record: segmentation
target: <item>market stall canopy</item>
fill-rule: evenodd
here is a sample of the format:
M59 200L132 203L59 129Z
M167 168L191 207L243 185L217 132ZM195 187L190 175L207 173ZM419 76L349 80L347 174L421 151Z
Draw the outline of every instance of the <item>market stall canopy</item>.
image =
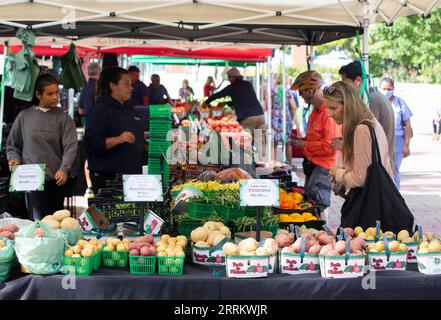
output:
M355 31L361 28L368 18L370 23L382 21L390 23L399 17L418 13L426 18L433 8L440 5L437 0L313 0L133 0L118 1L110 0L95 1L73 0L9 0L1 2L0 25L4 26L0 33L7 36L15 35L15 28L29 28L40 29L44 34L78 38L97 36L148 39L167 39L193 41L203 41L292 44L319 44L354 35Z
M191 59L216 59L240 61L263 62L267 60L267 57L272 55L272 50L280 47L277 45L237 44L218 42L197 42L162 40L150 40L115 38L98 38L98 37L76 40L74 41L58 37L48 37L36 36L36 44L32 49L37 55L58 56L65 54L69 49L70 43L75 43L77 52L81 56L103 52L110 52L119 54L138 55L145 55L163 57L177 57ZM16 53L21 49L21 43L18 38L10 37L1 37L0 43L8 42L9 52ZM0 50L3 50L3 45L0 45Z

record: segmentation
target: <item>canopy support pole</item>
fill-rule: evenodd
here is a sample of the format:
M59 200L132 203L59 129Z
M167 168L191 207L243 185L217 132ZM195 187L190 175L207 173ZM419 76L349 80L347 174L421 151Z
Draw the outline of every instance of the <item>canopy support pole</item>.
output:
M255 90L257 97L258 101L260 101L260 76L259 72L260 64L259 62L256 62L255 69L255 78L256 76L255 83Z
M272 148L273 144L272 133L272 99L271 93L272 93L271 69L272 57L268 57L267 68L267 135L266 140L267 154L266 158L268 162L272 160Z
M3 147L2 143L3 139L3 123L4 115L5 95L5 91L6 71L6 65L7 61L6 59L8 51L8 43L6 40L4 43L4 48L3 55L4 59L3 72L1 83L1 92L0 113L0 149L4 148Z
M283 137L282 139L283 143L283 149L282 147L283 152L282 161L285 162L287 161L286 152L287 140L288 142L286 129L287 127L287 119L286 115L287 111L286 87L286 80L285 59L285 52L283 46L281 50L280 48L281 56L281 73L282 79L281 83L282 87L282 99L283 109L282 107L283 117L282 123Z

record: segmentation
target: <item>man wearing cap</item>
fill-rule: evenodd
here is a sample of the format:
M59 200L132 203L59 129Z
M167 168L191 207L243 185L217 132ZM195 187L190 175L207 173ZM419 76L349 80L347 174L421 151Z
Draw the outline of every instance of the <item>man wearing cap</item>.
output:
M132 87L133 89L131 95L131 101L133 105L138 106L148 106L149 104L148 93L148 89L146 85L140 80L140 71L138 67L134 66L129 66L128 70L130 74L132 83Z
M231 84L219 92L212 95L203 104L208 105L215 100L226 96L230 96L232 100L232 104L235 110L237 116L237 120L244 128L252 130L257 129L265 129L265 122L264 111L258 100L252 84L249 82L244 80L237 68L232 68L226 73Z
M329 175L329 169L335 164L336 158L336 152L332 146L333 141L336 137L341 136L341 129L329 115L324 103L322 87L324 83L321 75L315 71L308 71L299 75L294 82L291 88L293 90L298 90L299 94L307 104L311 104L314 108L309 119L308 127L305 140L297 139L293 140L293 146L297 149L303 149L305 157L303 163L303 167L306 178L305 183L305 192L309 199L313 201L315 205L323 209L330 206L330 200L332 184Z

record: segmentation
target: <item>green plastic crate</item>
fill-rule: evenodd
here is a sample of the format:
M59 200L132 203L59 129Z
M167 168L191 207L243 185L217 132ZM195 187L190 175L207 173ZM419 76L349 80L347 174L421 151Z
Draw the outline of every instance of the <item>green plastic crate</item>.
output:
M189 239L190 239L190 235L193 230L201 226L202 224L201 222L195 221L182 221L178 223L178 234L181 235L185 236Z
M279 228L279 226L278 224L274 224L272 225L262 225L261 230L263 231L267 231L272 233L273 237L276 235Z
M102 263L102 250L100 250L92 256L93 260L93 271L98 270Z
M160 275L162 275L179 276L183 274L183 270L185 257L158 257L158 271Z
M256 217L256 207L245 207L244 210L244 215L247 217Z
M214 212L215 211L215 207L213 205L209 204L193 202L189 202L191 203L188 203L188 213L189 217L196 219L202 219L210 217Z
M130 269L130 273L135 274L153 274L155 273L156 263L156 256L135 256L129 255Z
M215 210L221 218L228 222L229 221L233 221L244 216L245 212L244 208L243 207L235 206L227 206L217 205L219 206L215 206Z
M93 257L66 257L65 255L64 260L64 264L66 268L65 272L71 274L73 269L75 274L77 276L88 276L92 274L93 268Z
M128 264L128 251L109 251L103 250L102 255L102 265L105 267L127 268Z

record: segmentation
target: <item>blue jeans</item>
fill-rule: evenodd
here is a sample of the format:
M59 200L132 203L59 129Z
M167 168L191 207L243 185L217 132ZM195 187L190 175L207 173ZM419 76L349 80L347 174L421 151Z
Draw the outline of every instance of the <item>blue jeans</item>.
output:
M400 171L399 173L400 168L403 158L403 150L405 141L404 136L396 136L395 141L395 151L394 172L394 178L395 184L398 190L400 189Z
M330 201L332 185L329 175L329 170L318 166L316 166L313 170L310 176L306 176L305 187L305 193L308 198L313 202L315 206L320 207L322 210L330 206Z

